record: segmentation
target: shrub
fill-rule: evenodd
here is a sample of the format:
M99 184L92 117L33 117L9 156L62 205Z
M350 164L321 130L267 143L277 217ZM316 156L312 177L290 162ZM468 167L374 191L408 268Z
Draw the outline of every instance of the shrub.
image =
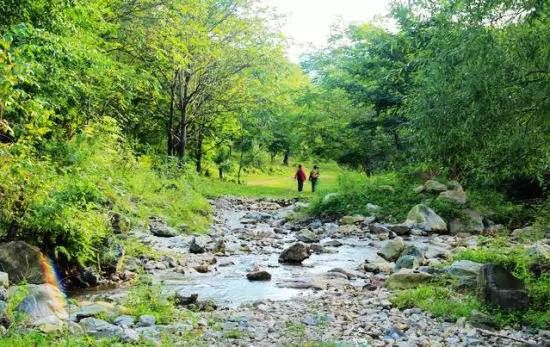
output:
M58 143L50 140L40 156L24 143L0 146L1 155L6 159L0 162L0 205L0 237L5 240L20 239L38 246L45 252L55 257L63 269L73 269L74 265L83 266L96 264L101 248L112 235L109 213L113 210L129 217L136 224L152 215L158 215L165 218L172 225L187 224L192 232L205 230L210 219L208 202L191 188L180 174L170 176L157 171L149 157L135 157L122 137L115 121L109 118L105 118L98 122L90 124L68 142Z
M413 191L414 186L414 182L405 180L396 173L392 173L370 176L365 176L364 174L352 172L345 172L338 178L337 195L327 201L323 201L326 194L317 194L312 200L309 212L318 215L370 214L366 207L367 203L371 203L381 207L380 215L391 221L397 222L405 219L408 212L412 206L422 202L423 197Z
M146 315L154 316L158 323L164 324L172 322L176 317L176 309L174 303L168 299L162 291L162 285L152 285L149 279L145 278L141 278L139 284L129 291L125 304L128 310L127 313L135 316Z

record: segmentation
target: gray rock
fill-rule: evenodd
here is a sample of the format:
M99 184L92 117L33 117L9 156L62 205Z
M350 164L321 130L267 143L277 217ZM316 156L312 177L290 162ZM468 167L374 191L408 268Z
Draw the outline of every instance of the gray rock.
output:
M108 339L113 338L122 338L123 334L123 329L120 327L109 323L103 320L95 318L89 317L84 319L79 322L81 326L87 334L97 338L104 338Z
M285 263L296 264L301 264L302 261L310 257L309 249L306 244L300 243L296 243L285 249L280 255L279 258L279 262Z
M445 271L453 278L457 280L457 284L459 288L476 288L478 276L479 276L482 264L467 260L460 260L452 263Z
M363 265L364 270L367 272L371 272L375 274L380 273L387 273L391 272L392 268L392 264L385 261L366 261Z
M364 221L365 219L365 217L360 215L349 216L348 214L348 216L344 216L341 218L340 219L340 224L345 225L358 224Z
M460 187L461 188L456 188L452 190L449 190L441 192L439 196L440 199L445 199L450 200L462 205L466 204L467 200L467 198L466 194L462 188Z
M429 180L425 182L424 187L425 185L425 190L429 192L442 192L447 190L447 186L435 180Z
M109 303L101 302L97 302L92 304L81 307L76 311L74 315L76 321L80 321L82 319L90 317L96 317L100 316L107 317L114 315L115 309L114 305Z
M390 233L391 231L386 224L372 223L374 224L370 224L369 228L372 233L380 234L381 233Z
M266 271L251 271L253 272L249 272L246 276L248 280L253 281L267 281L271 280L271 276L272 277L270 273Z
M386 287L390 289L407 289L416 287L419 285L427 283L432 280L433 276L429 274L424 272L420 272L409 269L402 269L397 272L391 275L386 282Z
M395 233L397 235L402 236L409 235L411 230L410 226L406 224L398 224L394 225L387 225L388 229Z
M155 317L150 315L142 315L139 317L138 326L143 327L150 327L155 325L156 321Z
M399 256L406 246L401 238L397 237L397 238L390 240L386 241L382 248L377 254L385 259L389 261L395 261Z
M312 243L319 242L320 238L314 233L311 231L307 229L303 229L296 235L297 240L307 243Z
M140 338L140 334L135 330L126 328L125 327L119 337L122 342L129 343L135 343L139 342Z
M132 316L128 315L121 315L114 319L113 323L118 326L124 328L128 328L134 326L135 320L136 319Z
M176 304L181 305L188 305L196 303L198 298L198 294L195 293L189 294L184 290L180 290L175 293L175 300Z
M462 212L464 212L465 216L461 218L457 218L451 221L449 226L449 230L451 235L455 235L459 233L464 233L479 234L483 232L484 228L483 217L479 213L474 210L470 209L466 209Z
M46 283L41 285L33 284L27 285L26 289L27 293L25 297L15 309L18 312L26 314L29 319L29 324L32 326L38 327L46 325L49 326L61 327L64 320L69 319L68 314L65 308L65 298L62 292L56 287Z
M527 250L527 254L531 257L536 259L537 260L546 260L546 261L550 260L550 240L548 239L543 239L528 247Z
M149 229L152 234L156 236L163 237L174 237L178 235L178 232L174 229L167 225L165 221L161 218L157 216L153 216L149 217Z
M412 227L431 232L447 232L447 225L445 221L431 209L424 205L420 204L413 207L407 215L407 219L404 224L408 224Z
M9 286L9 277L8 273L4 272L0 272L0 287L3 288L8 288Z
M45 283L45 277L44 270L51 273L52 269L49 266L46 258L39 249L22 241L13 241L0 244L0 269L4 272L8 274L9 278L13 284L17 284L23 281L33 284L40 284Z
M328 240L330 241L323 242L322 245L324 247L338 247L342 246L342 243L340 241L336 240Z
M189 248L189 252L195 254L200 254L205 253L206 249L206 243L202 242L202 240L195 237L194 236L190 243Z
M337 232L339 227L337 224L333 223L325 223L323 227L323 228L328 235L331 235Z
M419 261L416 257L409 255L402 255L396 262L395 267L395 271L397 271L403 268L410 269L417 269L420 265Z
M529 306L529 299L523 282L514 276L501 266L493 264L487 264L482 266L478 280L478 291L480 298L485 302L497 306L506 311L519 310L526 310Z
M0 302L6 302L8 299L8 290L5 288L0 288Z

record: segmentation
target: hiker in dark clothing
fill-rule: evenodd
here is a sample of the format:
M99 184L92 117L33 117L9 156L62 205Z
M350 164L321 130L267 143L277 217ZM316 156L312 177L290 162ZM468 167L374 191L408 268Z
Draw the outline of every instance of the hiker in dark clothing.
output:
M294 175L294 179L296 179L298 183L298 191L301 192L303 191L303 186L305 181L307 177L305 172L303 169L302 165L299 165L296 174Z
M309 179L310 183L311 181L312 192L315 192L316 190L319 178L319 174L320 175L318 166L314 166L313 170L310 172Z

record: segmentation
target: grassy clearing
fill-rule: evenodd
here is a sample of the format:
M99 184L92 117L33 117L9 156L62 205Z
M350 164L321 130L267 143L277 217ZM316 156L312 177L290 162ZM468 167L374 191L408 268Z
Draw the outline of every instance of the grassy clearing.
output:
M297 191L297 184L293 177L297 166L292 164L288 167L280 165L274 165L267 167L262 171L256 170L248 171L243 177L243 184L211 178L198 178L193 183L194 189L208 197L232 196L251 197L290 198L310 198L313 196L309 182L305 182L303 194ZM332 191L336 188L337 182L337 178L342 171L336 164L332 163L319 164L321 171L321 176L318 187L319 193ZM306 163L304 166L308 174L314 164Z

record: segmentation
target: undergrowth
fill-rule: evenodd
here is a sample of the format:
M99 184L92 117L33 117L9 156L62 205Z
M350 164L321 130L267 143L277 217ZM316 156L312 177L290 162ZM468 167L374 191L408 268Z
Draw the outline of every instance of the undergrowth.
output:
M39 247L49 255L54 257L62 268L69 268L73 265L86 266L97 264L97 255L102 252L102 247L113 234L110 218L111 212L117 212L129 219L134 226L143 223L150 215L159 215L172 225L187 224L191 232L205 231L210 220L208 202L185 181L182 174L167 174L168 170L156 169L153 159L146 156L136 157L124 140L115 121L109 118L105 118L98 122L90 124L68 142L49 142L40 154L23 142L9 145L0 143L0 155L3 159L0 164L0 239L5 240L24 240Z

